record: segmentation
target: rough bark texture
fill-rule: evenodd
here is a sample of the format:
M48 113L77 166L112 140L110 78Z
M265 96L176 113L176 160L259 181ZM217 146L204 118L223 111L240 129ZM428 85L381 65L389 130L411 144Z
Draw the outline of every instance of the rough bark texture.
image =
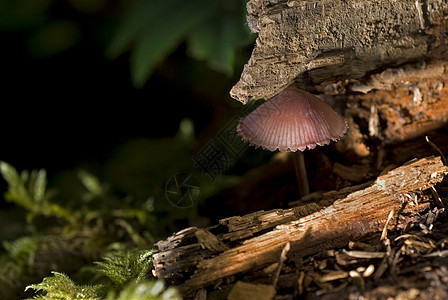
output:
M406 222L406 218L397 219L395 214L402 209L405 201L410 193L427 189L441 181L448 172L448 167L444 166L439 157L429 157L418 160L414 160L379 177L370 186L363 185L358 191L346 190L340 193L330 193L326 199L342 195L332 205L322 208L315 204L283 210L263 211L240 217L233 217L221 220L218 225L206 229L188 228L156 244L159 251L153 256L154 264L154 274L160 278L164 278L177 285L187 295L193 295L195 291L213 284L222 279L230 280L231 276L258 269L279 261L286 244L290 244L289 259L310 255L325 249L343 246L351 240L355 240L372 233L382 231L385 225L397 225L397 222ZM405 211L411 216L426 208L426 205L414 205L408 204ZM395 212L392 219L387 223L391 211Z
M335 103L345 107L341 109L349 125L350 129L345 139L338 146L342 148L344 144L353 151L358 151L361 157L368 154L364 145L358 149L367 137L371 139L377 139L384 144L392 144L408 140L425 134L430 131L444 126L448 121L448 64L443 61L433 61L429 63L420 63L408 64L398 68L387 69L380 73L372 75L362 81L347 80L327 87L323 92L331 95L322 96L330 103ZM365 131L364 138L359 132Z
M244 103L251 99L265 98L269 99L294 82L299 87L312 91L319 85L323 86L340 80L361 78L370 72L382 69L386 66L395 66L419 60L445 60L447 56L448 1L444 0L408 0L404 1L384 0L379 2L375 0L324 0L320 1L270 0L252 0L247 3L248 15L247 19L250 29L258 35L252 55L245 67L238 83L231 89L231 96Z

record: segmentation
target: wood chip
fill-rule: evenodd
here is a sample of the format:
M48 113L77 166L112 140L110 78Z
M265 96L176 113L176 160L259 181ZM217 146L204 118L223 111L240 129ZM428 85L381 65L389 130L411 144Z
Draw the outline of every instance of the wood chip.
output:
M384 252L377 252L359 251L351 251L343 250L345 254L351 257L358 258L372 259L373 258L382 258L386 257L387 254Z
M332 271L325 274L321 275L316 278L317 281L322 282L328 282L343 279L347 278L349 275L349 273L344 271Z
M229 249L228 247L213 234L209 231L205 229L198 229L195 233L196 238L197 237L198 241L202 246L211 251L215 253L220 253L225 251Z
M392 218L394 214L394 209L392 209L389 214L385 225L384 226L380 239L381 241L386 239L387 237L387 228L389 224L389 223Z
M362 274L363 277L369 277L373 274L375 270L375 266L372 264L370 264L365 270Z

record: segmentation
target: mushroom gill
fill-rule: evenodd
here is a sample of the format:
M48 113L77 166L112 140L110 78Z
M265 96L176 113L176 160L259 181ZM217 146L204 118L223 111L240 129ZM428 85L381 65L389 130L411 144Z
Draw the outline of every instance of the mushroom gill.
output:
M347 130L347 125L343 118L338 114L326 103L317 97L305 91L294 88L288 88L260 106L247 116L241 119L237 129L243 140L248 141L251 145L258 146L271 151L279 150L296 152L297 150L304 151L306 148L313 149L318 145L320 146L329 144L331 140L336 141L342 137Z

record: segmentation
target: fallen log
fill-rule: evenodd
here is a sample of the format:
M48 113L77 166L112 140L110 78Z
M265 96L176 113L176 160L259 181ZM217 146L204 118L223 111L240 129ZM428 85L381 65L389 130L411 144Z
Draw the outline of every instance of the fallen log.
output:
M154 267L153 273L156 277L166 279L172 284L176 285L186 295L193 295L196 290L210 286L222 279L263 267L278 262L285 245L289 242L288 260L309 255L327 249L344 246L350 241L355 241L369 234L383 231L386 223L390 227L406 223L407 218L397 218L397 212L406 212L409 217L425 209L428 205L405 205L412 195L416 195L440 182L448 172L448 167L443 165L440 157L428 157L418 160L413 160L379 177L369 185L360 185L360 190L340 193L330 192L327 198L332 194L339 198L323 209L316 204L283 210L261 211L249 215L232 217L222 220L216 225L206 229L188 228L177 233L165 240L157 243L158 252L153 255ZM392 211L394 216L388 219Z
M446 35L448 27L448 2L438 0L418 1L369 0L365 1L349 0L298 1L294 0L252 0L247 3L248 14L247 19L250 30L258 35L255 47L249 61L245 66L240 79L230 92L232 97L244 103L251 99L269 99L293 83L303 89L314 91L318 85L324 86L341 80L361 78L373 71L410 62L432 60L445 60L448 55Z

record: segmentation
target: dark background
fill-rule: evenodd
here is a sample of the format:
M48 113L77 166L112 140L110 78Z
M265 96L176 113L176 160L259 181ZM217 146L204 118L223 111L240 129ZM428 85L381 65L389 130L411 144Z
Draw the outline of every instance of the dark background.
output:
M235 72L230 76L210 68L206 61L189 56L185 40L162 57L156 69L144 86L138 88L133 85L130 74L129 53L125 53L114 59L106 57L105 52L130 6L122 1L93 1L93 8L82 1L49 1L48 7L29 20L25 17L30 13L23 9L22 14L14 5L7 5L0 14L11 16L1 26L2 46L0 50L0 65L2 70L0 127L2 134L0 149L0 159L13 165L19 170L45 168L50 176L80 164L99 164L120 143L138 137L155 139L173 136L178 131L180 121L188 117L194 122L196 136L204 142L216 133L217 125L213 123L224 122L234 113L239 111L241 105L227 96L231 86L237 81L243 65L250 55L251 42L236 51ZM33 49L32 39L39 28L55 21L69 21L77 26L77 41L65 49L47 53ZM17 1L29 6L29 1ZM19 11L14 21L14 10ZM2 180L1 186L4 191L5 184Z
M47 189L55 192L50 201L72 208L80 206L85 188L80 184L79 172L86 171L92 174L118 199L133 199L128 203L137 207L149 199L154 202L153 216L158 226L152 229L156 241L188 226L206 226L224 217L232 215L234 204L224 204L227 189L231 189L250 164L257 166L270 155L261 151L245 154L237 158L236 164L224 170L226 176L211 180L194 164L194 159L207 144L214 139L227 123L242 111L243 105L229 96L230 89L238 81L242 68L249 58L256 36L250 33L245 22L246 9L244 0L195 0L191 4L212 3L210 11L205 11L206 18L177 38L172 46L158 51L153 69L147 79L136 82L133 54L138 41L138 37L112 56L110 49L116 39L127 35L121 28L139 18L133 6L182 5L187 15L189 3L177 0L158 2L150 0L87 0L7 0L0 8L0 32L1 38L0 57L1 75L0 160L12 165L18 172L45 169L48 182ZM2 240L13 240L29 233L26 209L6 200L7 182L0 177L0 220L4 229ZM199 180L201 193L197 203L186 210L171 205L165 196L166 184L177 172L187 172ZM167 35L173 35L184 24L159 25L139 28L141 36L157 35L157 31L171 28ZM194 126L193 140L185 143L179 140L181 120L189 120ZM204 29L215 29L203 38L194 40L195 33ZM152 10L144 13L145 20L157 17ZM152 43L155 48L164 43L163 39ZM111 201L111 205L120 205L120 201Z

